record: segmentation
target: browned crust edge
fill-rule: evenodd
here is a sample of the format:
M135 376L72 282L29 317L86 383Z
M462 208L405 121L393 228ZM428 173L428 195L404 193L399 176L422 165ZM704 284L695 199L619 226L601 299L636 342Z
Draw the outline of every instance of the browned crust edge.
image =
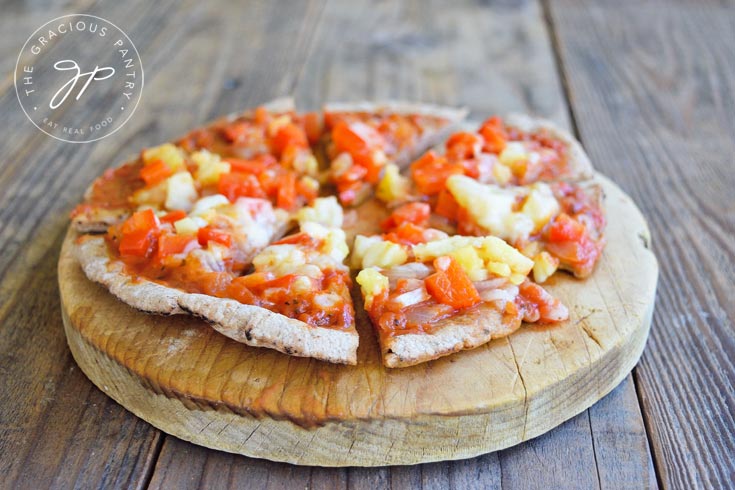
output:
M407 367L425 362L461 351L476 348L494 339L509 335L520 327L521 321L506 324L501 313L491 307L477 308L470 312L442 321L434 332L430 333L406 334L398 335L384 340L381 344L384 365L391 368Z
M313 327L307 324L260 307L242 304L234 300L218 298L201 294L188 293L145 280L135 280L125 273L122 263L110 258L104 237L85 237L74 246L74 253L88 279L103 285L115 296L127 304L143 312L170 315L187 313L206 320L217 331L228 337L251 346L271 348L293 356L310 357L335 363L356 364L358 340L358 335L354 327L350 330L341 330Z
M570 169L570 175L564 176L563 180L584 180L591 179L594 175L594 169L588 156L578 140L568 131L552 121L523 114L515 113L511 113L504 119L507 125L521 130L525 132L535 132L543 129L547 131L554 137L561 141L566 145L568 152L568 161Z
M399 153L395 158L395 163L400 167L404 167L430 148L440 143L453 131L458 128L459 124L466 118L469 112L466 108L458 108L431 104L390 100L382 102L359 101L355 102L340 102L330 103L323 106L323 112L369 112L373 113L388 112L400 114L418 114L446 118L450 123L437 130L425 133L414 146Z

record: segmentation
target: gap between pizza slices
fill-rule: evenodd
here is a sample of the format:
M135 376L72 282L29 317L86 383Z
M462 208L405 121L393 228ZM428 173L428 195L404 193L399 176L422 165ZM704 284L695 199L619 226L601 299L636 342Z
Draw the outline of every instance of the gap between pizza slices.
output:
M291 99L281 99L195 130L177 141L144 150L139 157L97 178L71 216L78 235L74 252L88 278L107 287L118 298L144 313L189 314L205 319L218 331L239 342L337 363L356 364L358 341L352 297L352 267L379 342L386 367L408 366L481 345L515 331L524 322L554 323L567 319L568 309L539 285L558 269L566 269L581 279L591 274L605 244L601 189L591 182L592 166L578 143L566 132L545 121L522 116L489 119L472 131L457 130L467 111L452 108L391 102L327 105L321 113L296 113Z

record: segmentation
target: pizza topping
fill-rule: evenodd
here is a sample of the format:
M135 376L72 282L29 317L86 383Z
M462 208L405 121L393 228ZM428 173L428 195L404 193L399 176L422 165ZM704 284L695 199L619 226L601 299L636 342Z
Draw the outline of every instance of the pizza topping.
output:
M361 288L365 302L366 309L370 309L375 298L387 293L389 286L389 279L384 275L375 267L369 267L360 271L356 278L357 283L361 286Z
M408 195L410 187L410 183L407 178L401 175L397 165L390 163L386 167L382 178L380 181L376 190L376 197L385 203L389 204L398 201L404 200Z
M192 176L189 172L183 171L173 175L166 180L166 199L164 205L167 210L180 210L189 211L198 197L198 193Z
M352 263L353 267L358 268L378 267L385 268L405 263L408 258L408 254L405 247L396 243L383 239L378 236L369 237L361 235L357 235L352 248Z
M537 183L527 188L504 188L480 183L467 177L458 175L447 180L447 187L456 201L466 212L473 221L484 229L486 233L494 235L512 242L523 240L546 224L552 216L558 212L559 206L548 184Z
M457 309L465 308L473 306L481 301L479 295L472 282L463 268L455 259L450 256L442 256L435 259L434 264L436 272L425 279L426 289L437 302L451 306Z

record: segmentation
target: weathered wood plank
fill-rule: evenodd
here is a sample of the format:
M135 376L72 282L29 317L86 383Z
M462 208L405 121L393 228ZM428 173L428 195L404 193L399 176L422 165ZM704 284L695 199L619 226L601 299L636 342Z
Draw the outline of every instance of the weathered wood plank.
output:
M735 231L735 210L732 206L732 192L735 182L731 156L735 153L735 120L732 116L735 103L735 17L732 6L724 2L649 2L618 2L607 4L567 0L552 0L551 6L573 109L583 142L597 165L630 193L649 217L653 235L652 246L662 265L657 307L649 345L635 374L662 485L674 488L723 488L731 485L735 474L735 393L732 388L735 377L735 332L732 328L735 310L732 292L735 286L735 250L731 244Z

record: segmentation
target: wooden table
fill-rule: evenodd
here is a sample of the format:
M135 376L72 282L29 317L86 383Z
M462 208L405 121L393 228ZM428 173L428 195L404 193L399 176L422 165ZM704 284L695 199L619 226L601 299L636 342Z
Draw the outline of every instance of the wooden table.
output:
M67 4L3 3L0 96L1 131L0 198L0 487L306 488L649 488L725 488L735 479L735 330L735 208L732 197L735 181L735 6L726 1L656 2L520 1L454 2L452 7L420 2L210 2L95 2L73 0ZM303 108L315 108L324 100L403 98L471 106L476 117L517 110L543 115L574 128L596 165L634 198L648 218L662 271L650 340L638 367L617 389L591 408L543 436L516 447L469 460L407 467L329 469L289 466L212 451L170 437L131 415L92 385L77 368L66 345L60 317L56 264L69 212L93 177L139 148L165 140L212 118L284 94L293 94ZM103 16L123 28L138 47L147 73L143 99L132 119L116 134L98 142L78 146L54 140L34 128L21 111L14 92L12 74L17 53L30 32L55 16L80 12Z

